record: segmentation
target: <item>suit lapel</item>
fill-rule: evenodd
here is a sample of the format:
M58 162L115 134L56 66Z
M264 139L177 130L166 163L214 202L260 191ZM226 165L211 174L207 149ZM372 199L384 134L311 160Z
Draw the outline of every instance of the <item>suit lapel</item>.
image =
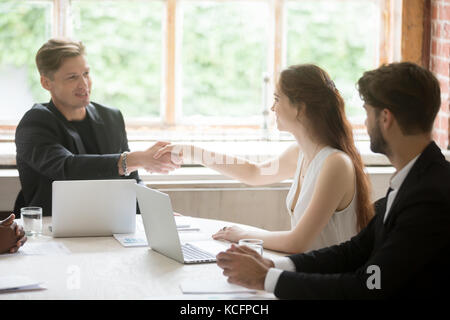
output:
M413 184L416 179L416 170L414 170L416 166L414 166L418 163L416 162L401 185L399 190L390 208L389 214L384 223L387 228L390 227L391 222L395 219L392 217L396 215L396 211L399 204L403 202L403 200L405 193L407 193L409 186Z
M416 161L405 179L402 184L391 206L389 214L385 223L386 227L390 227L393 221L393 217L397 215L399 207L404 200L408 193L408 189L412 186L414 186L420 183L420 174L429 164L435 157L436 149L439 154L440 150L434 142L431 142L425 149Z
M79 136L78 132L71 127L70 124L66 124L66 127L67 131L69 134L73 139L76 147L78 151L78 154L85 154L86 152L85 148L80 136Z
M78 154L85 154L86 152L84 145L81 139L81 138L76 130L74 130L70 124L64 116L55 106L52 101L50 101L47 107L52 113L56 115L57 118L59 118L64 126L68 133L72 138L74 142L74 144L77 150Z
M105 126L103 121L98 113L97 109L91 104L89 104L86 109L88 114L91 119L91 123L92 127L100 154L106 154L110 153L111 148L107 133L105 129Z

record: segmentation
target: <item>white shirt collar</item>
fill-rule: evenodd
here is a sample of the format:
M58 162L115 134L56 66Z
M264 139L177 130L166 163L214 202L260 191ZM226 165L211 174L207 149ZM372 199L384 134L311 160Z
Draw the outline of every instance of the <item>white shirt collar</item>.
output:
M405 166L392 177L390 181L390 187L394 190L398 190L402 184L412 167L420 155L420 154L413 159Z

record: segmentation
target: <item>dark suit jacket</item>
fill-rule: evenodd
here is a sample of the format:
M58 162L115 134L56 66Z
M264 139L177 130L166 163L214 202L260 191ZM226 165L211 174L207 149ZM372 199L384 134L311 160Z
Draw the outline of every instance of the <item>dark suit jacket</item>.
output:
M275 288L275 295L280 298L295 299L331 299L404 298L441 297L448 294L450 286L450 163L446 161L436 144L432 141L419 157L402 184L392 205L385 224L383 222L386 205L386 197L375 203L376 214L367 227L350 240L338 245L303 254L299 254L290 256L296 267L296 272L283 271ZM379 267L381 289L369 289L366 282L373 283L375 272L367 268L372 265Z
M39 206L43 208L43 214L47 216L51 215L52 187L52 182L58 180L118 179L122 178L135 179L140 182L137 172L133 172L129 177L119 176L117 166L121 153L129 150L123 117L119 110L110 108L91 102L86 109L91 121L92 127L99 150L99 155L87 154L79 134L51 102L44 104L35 104L23 117L17 127L15 136L16 150L16 159L22 188L16 200L14 212L20 215L20 208L24 206Z

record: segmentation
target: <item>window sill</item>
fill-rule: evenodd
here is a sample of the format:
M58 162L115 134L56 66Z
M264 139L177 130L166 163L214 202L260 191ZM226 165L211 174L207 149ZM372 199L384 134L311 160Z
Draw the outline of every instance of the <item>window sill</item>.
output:
M219 152L223 154L231 154L249 159L255 162L259 162L264 161L280 154L287 148L295 142L293 141L234 141L204 141L200 142L186 141L180 141L175 143L186 144L194 144L207 150ZM392 166L387 157L383 155L373 153L370 149L370 141L357 141L356 145L361 154L364 163L366 167ZM15 146L14 142L0 142L0 168L8 169L15 168L16 162ZM129 141L130 150L144 150L150 146L156 141ZM190 175L197 170L207 168L191 167L175 171L175 175L182 176L185 169ZM450 162L450 150L441 150L446 157ZM148 176L144 171L143 177ZM210 175L210 173L206 173L206 177ZM196 176L197 172L192 175ZM167 176L170 177L172 173Z

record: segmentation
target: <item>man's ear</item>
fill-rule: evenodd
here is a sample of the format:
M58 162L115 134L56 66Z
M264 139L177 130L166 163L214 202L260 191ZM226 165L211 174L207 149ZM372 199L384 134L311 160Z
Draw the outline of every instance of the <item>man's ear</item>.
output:
M51 81L48 77L41 75L40 77L40 81L43 88L49 91L50 91L52 87L51 85Z
M379 125L385 129L383 130L387 130L391 128L394 123L395 119L394 115L392 113L389 109L386 108L380 111L379 121Z

